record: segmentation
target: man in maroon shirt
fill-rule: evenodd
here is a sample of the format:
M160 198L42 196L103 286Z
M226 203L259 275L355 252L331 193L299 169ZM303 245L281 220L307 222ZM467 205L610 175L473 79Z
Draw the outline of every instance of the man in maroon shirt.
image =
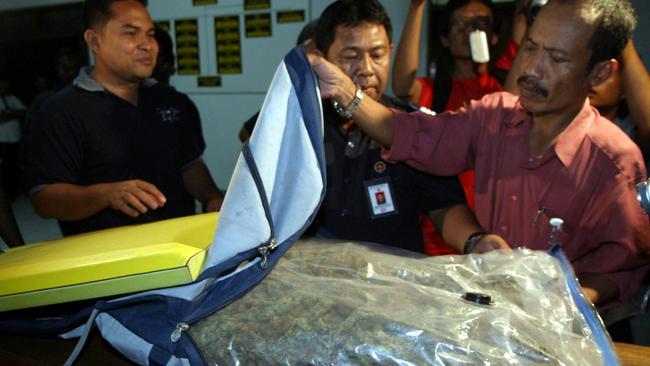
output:
M521 246L547 250L549 234L548 218L561 217L565 223L558 237L571 261L587 297L596 304L610 304L628 299L649 269L650 223L636 202L635 183L646 178L646 171L639 150L630 139L589 105L587 97L591 88L603 82L618 66L617 58L625 46L636 23L634 12L628 1L594 0L551 0L541 11L524 40L521 50L521 71L517 79L521 95L517 97L507 93L492 94L457 111L432 117L417 113L407 114L392 111L365 97L360 103L353 103L355 88L351 80L322 58L311 56L312 66L319 76L322 95L354 109L353 117L359 127L389 148L384 155L392 161L401 160L431 173L447 175L474 168L476 172L476 216L487 235L464 234L471 238L460 251L476 253Z

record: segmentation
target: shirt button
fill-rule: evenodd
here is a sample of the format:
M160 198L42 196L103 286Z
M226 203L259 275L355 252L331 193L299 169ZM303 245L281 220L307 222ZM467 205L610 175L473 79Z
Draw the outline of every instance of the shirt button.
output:
M348 177L344 178L343 183L345 184L349 184L350 182L350 178L346 178Z
M340 215L343 216L349 215L348 214L349 212L347 208L345 208L341 210Z
M347 144L348 147L350 148L354 148L355 146L355 145L352 141L348 141Z
M507 232L508 231L508 227L507 225L503 225L500 227L503 232Z
M513 201L517 201L518 197L516 195L512 195L511 198Z

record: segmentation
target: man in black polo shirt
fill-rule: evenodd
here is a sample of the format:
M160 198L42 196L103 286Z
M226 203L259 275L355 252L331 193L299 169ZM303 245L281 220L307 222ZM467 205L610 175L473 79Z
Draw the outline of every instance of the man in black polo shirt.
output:
M357 128L343 106L334 107L330 101L325 101L325 152L327 164L327 192L311 231L319 235L345 239L375 242L424 253L422 234L418 220L419 212L431 212L438 227L445 226L445 239L461 241L460 248L465 238L455 238L454 225L469 227L481 231L465 204L464 195L457 178L435 177L418 171L404 164L388 164L381 159L380 146ZM402 108L404 104L383 95L390 70L391 36L391 22L384 9L378 1L339 0L325 9L319 20L316 39L317 49L323 53L324 57L338 66L358 84L357 95L373 98L388 106Z
M41 216L59 219L63 235L193 214L195 210L194 197L211 210L220 209L222 197L201 158L205 145L197 112L185 98L181 98L173 88L148 79L154 68L158 49L150 16L141 1L132 0L87 0L84 6L85 40L95 56L95 67L83 69L73 83L51 97L35 112L28 143L26 173L33 205Z

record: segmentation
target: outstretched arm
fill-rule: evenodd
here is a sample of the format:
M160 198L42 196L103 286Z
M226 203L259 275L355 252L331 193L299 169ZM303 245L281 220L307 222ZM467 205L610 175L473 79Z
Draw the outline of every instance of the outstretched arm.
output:
M11 203L5 193L4 189L0 184L0 236L9 247L24 245L24 241L17 224L12 208Z
M320 82L321 96L326 99L332 99L344 106L349 106L354 98L356 87L353 81L336 66L318 55L312 53L308 55L310 63ZM376 141L387 147L392 144L393 136L394 117L392 111L369 97L365 97L359 105L352 117L356 125Z
M183 179L185 187L188 193L201 202L204 206L206 211L209 212L220 210L223 201L223 197L217 186L211 176L207 167L203 161L199 160L183 171Z
M516 0L515 5L515 9L513 15L512 35L511 38L519 45L520 45L526 32L528 24L529 19L527 19L527 13L530 14L531 0Z
M394 62L392 84L396 96L405 101L417 103L421 95L421 85L417 82L416 77L419 60L419 50L424 12L426 7L426 0L411 0L409 11L401 37L397 48Z
M605 275L594 273L596 274L584 274L577 277L581 285L585 297L594 304L597 305L603 304L617 297L618 295L618 286Z
M130 180L120 182L96 184L88 186L82 186L66 183L56 183L48 185L32 197L32 203L37 213L42 217L68 221L80 220L93 215L107 208L111 208L132 217L136 217L145 213L150 209L157 209L165 204L167 198L152 184L139 180Z
M446 209L432 211L430 215L436 229L441 235L447 244L462 254L468 249L466 254L473 253L482 253L497 249L512 250L503 238L497 235L487 233L479 235L465 248L468 239L472 234L484 231L476 220L474 215L468 207L464 204L459 204Z
M521 48L523 42L525 41L526 33L532 22L534 10L532 8L533 5L531 0L517 0L515 7L515 11L513 15L512 39L518 44L519 48ZM517 52L507 73L504 83L504 90L517 95L519 92L518 86L516 80L520 75L521 66L519 65L520 61L519 52Z
M630 40L622 53L621 62L622 66L621 73L624 91L630 113L632 118L638 129L640 143L646 152L650 149L650 76L643 62L639 56L632 40Z

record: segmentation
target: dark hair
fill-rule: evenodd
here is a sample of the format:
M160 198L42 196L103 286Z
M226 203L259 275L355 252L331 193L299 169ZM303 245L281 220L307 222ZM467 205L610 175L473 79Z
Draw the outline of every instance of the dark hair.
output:
M450 30L451 26L450 24L453 13L457 10L468 5L470 2L477 1L487 6L490 10L492 14L492 28L494 32L498 32L499 27L498 22L497 14L495 10L494 6L491 0L449 0L443 9L443 13L442 20L439 24L439 28L438 29L440 34L447 36Z
M364 22L375 24L381 24L385 29L389 39L392 40L392 27L390 19L383 6L376 0L338 0L327 7L323 12L318 20L316 38L316 47L326 54L335 39L336 33L337 26L354 27Z
M155 26L155 38L158 44L159 48L156 64L151 76L157 80L164 83L169 83L170 76L175 73L175 56L173 50L173 43L171 37L167 31L159 26Z
M587 66L587 70L591 71L595 65L599 62L620 57L636 26L636 16L633 8L628 0L590 0L591 7L596 13L599 23L590 40L588 45L592 48L592 53Z
M168 62L173 65L175 57L173 50L173 43L171 37L167 31L159 26L154 27L155 34L155 38L157 42L159 47L158 60Z
M301 45L302 44L308 40L315 37L317 33L318 28L318 20L314 20L305 25L298 36L296 43L297 45Z
M83 7L83 19L84 29L90 29L94 27L102 27L114 16L111 10L113 3L120 1L127 1L125 0L85 0ZM148 2L147 0L136 0L146 7Z

